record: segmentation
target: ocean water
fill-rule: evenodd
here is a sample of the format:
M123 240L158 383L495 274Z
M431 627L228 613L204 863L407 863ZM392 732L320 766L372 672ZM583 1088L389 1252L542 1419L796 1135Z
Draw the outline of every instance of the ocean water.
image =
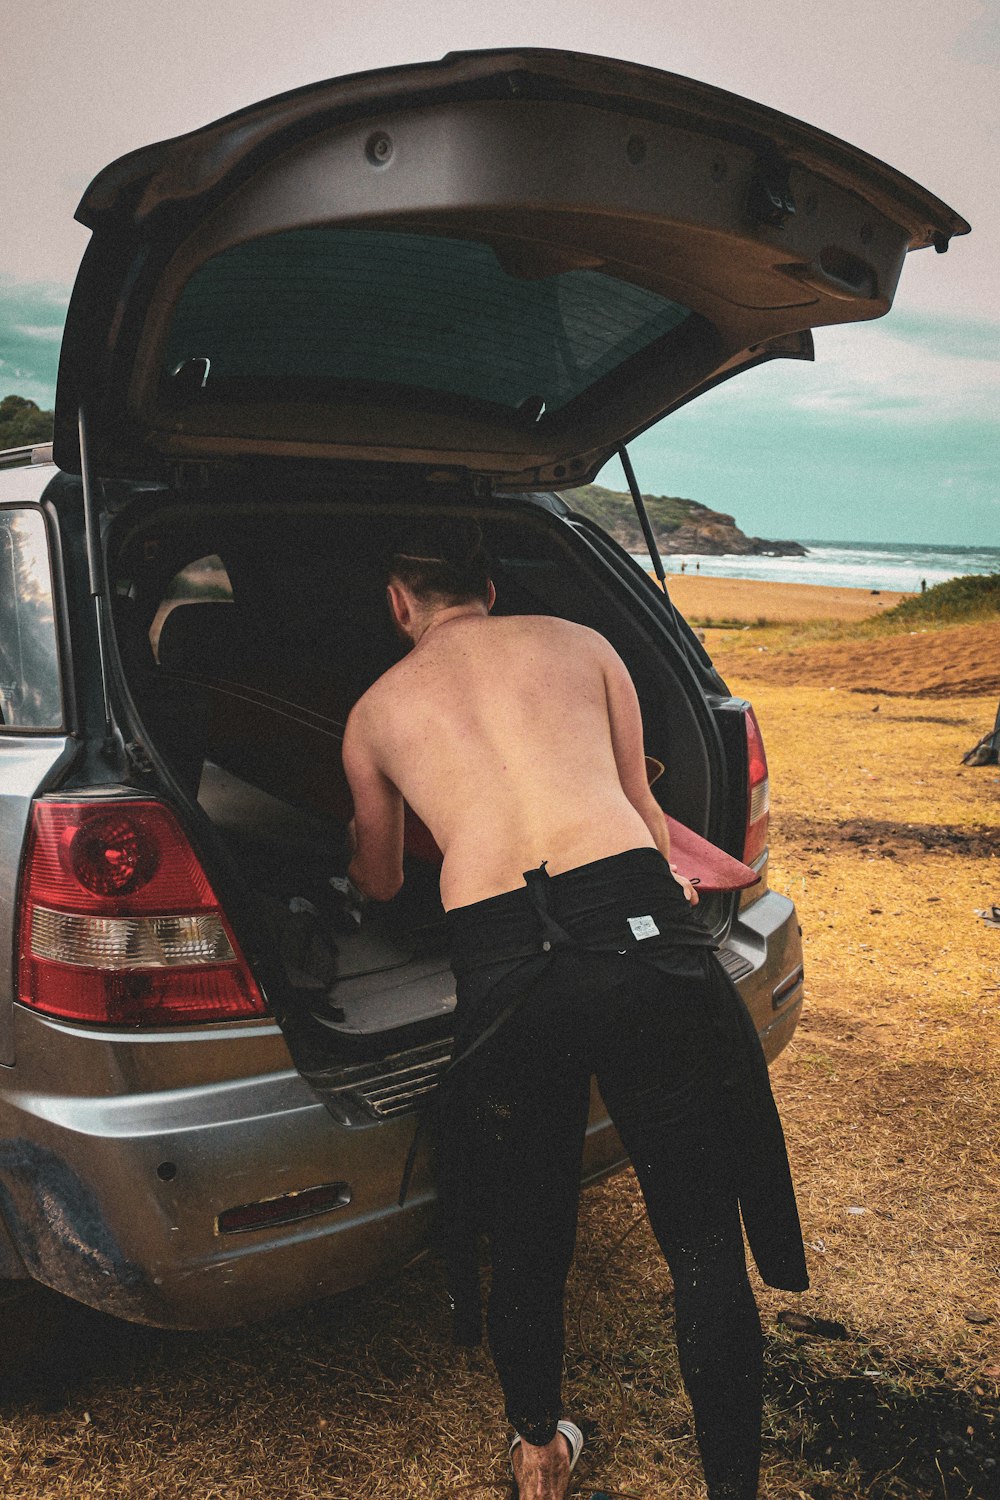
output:
M898 544L798 539L808 549L806 557L792 557L672 555L663 558L666 574L679 573L684 562L686 571L713 577L730 577L918 593L923 578L929 587L953 577L1000 572L1000 547L957 547L923 544ZM648 556L633 554L643 566L652 567Z

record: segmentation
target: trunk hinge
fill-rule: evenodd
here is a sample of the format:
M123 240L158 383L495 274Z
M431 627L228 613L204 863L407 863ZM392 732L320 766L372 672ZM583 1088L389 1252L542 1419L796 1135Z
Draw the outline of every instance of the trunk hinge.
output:
M114 725L110 697L107 645L104 627L103 605L105 596L103 565L92 477L90 470L85 410L82 406L78 410L78 427L85 528L85 536L89 594L94 603L105 732L103 753L106 759L113 758L114 742Z
M145 777L153 774L153 767L145 746L137 740L125 742L124 749L129 770L140 776Z

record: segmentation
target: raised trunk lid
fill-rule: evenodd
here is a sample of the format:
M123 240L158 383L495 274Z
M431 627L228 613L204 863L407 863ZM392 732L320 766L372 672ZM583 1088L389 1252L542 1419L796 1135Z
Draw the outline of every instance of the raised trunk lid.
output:
M156 476L178 461L265 456L466 471L520 489L586 482L621 443L720 378L775 355L809 357L811 327L878 316L889 309L905 253L967 231L968 225L931 194L871 157L789 117L703 84L628 63L561 52L528 50L454 55L436 63L334 79L257 105L196 132L131 154L98 175L76 215L94 230L67 317L57 401L56 462L78 470L77 410L87 408L94 467L103 475Z

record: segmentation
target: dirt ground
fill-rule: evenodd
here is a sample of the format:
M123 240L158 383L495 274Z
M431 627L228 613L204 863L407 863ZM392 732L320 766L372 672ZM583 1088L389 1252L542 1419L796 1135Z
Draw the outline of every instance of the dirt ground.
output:
M963 768L959 758L993 722L997 690L986 665L982 691L948 698L909 681L909 695L882 696L816 680L804 654L800 682L791 654L779 672L743 633L715 637L710 647L731 686L753 698L768 746L773 790L771 884L795 899L804 931L808 999L800 1028L772 1070L801 1207L813 1286L800 1297L757 1287L768 1350L763 1500L1000 1497L1000 1222L997 1218L1000 934L975 914L1000 899L1000 767ZM507 1494L498 1393L486 1356L451 1349L439 1265L429 1258L393 1281L255 1328L202 1336L131 1330L80 1312L64 1322L58 1347L27 1384L8 1381L0 1406L0 1488L6 1497L243 1500L455 1500ZM703 1495L691 1422L674 1355L670 1280L644 1223L630 1172L585 1195L568 1303L567 1407L589 1438L575 1494L690 1500ZM948 631L951 654L973 640Z
M804 638L796 630L747 626L732 630L705 630L706 643L712 657L725 665L726 673L748 676L758 690L761 684L826 687L890 697L916 697L943 700L985 695L1000 696L1000 623L999 619L909 632L863 636Z

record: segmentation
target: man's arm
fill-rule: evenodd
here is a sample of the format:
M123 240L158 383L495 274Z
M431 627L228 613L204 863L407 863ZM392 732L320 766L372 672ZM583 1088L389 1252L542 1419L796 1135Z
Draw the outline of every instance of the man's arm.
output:
M403 800L399 791L378 767L368 735L365 713L356 705L347 719L342 749L344 768L351 790L355 810L348 834L353 856L348 869L348 876L365 896L386 902L397 893L403 882Z
M613 751L623 792L645 822L659 850L669 862L670 847L669 834L664 814L652 794L647 776L641 711L636 691L628 670L616 651L602 638L604 648L601 657ZM676 878L683 888L686 899L694 905L698 902L697 893L687 880L671 866Z

